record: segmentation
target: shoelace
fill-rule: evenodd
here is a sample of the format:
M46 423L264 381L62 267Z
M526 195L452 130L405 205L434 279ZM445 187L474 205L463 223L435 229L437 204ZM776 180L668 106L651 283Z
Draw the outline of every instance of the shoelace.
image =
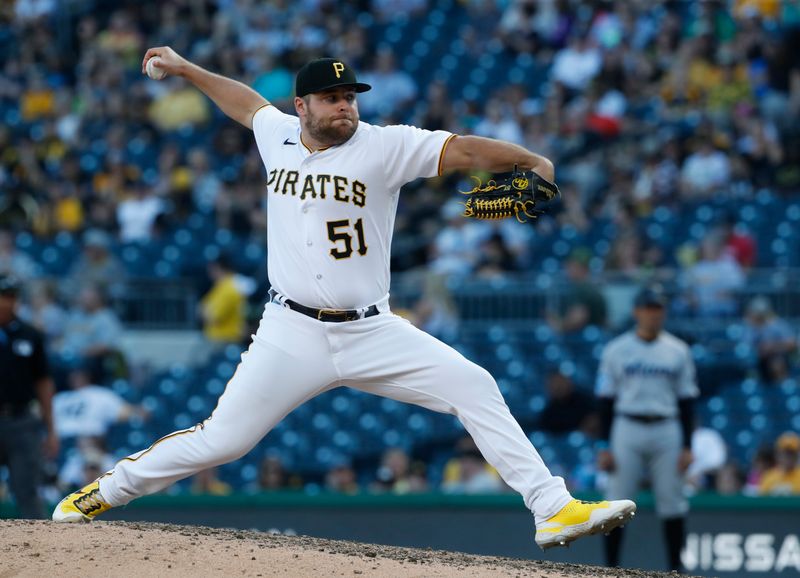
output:
M97 498L95 494L99 494L99 489L93 489L92 491L76 499L74 502L76 508L83 513L88 515L92 512L103 508L104 503Z

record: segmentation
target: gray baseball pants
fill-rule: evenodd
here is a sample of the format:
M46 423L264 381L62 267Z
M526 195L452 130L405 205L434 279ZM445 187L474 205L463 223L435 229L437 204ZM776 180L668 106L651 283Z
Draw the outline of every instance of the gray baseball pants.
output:
M612 427L610 441L610 448L615 461L615 468L609 477L607 496L609 500L627 499L636 494L644 475L648 476L652 486L658 515L663 518L671 518L685 515L689 508L687 499L683 494L683 476L678 470L678 462L682 447L682 434L679 421L675 418L653 423L642 423L623 416L615 416Z

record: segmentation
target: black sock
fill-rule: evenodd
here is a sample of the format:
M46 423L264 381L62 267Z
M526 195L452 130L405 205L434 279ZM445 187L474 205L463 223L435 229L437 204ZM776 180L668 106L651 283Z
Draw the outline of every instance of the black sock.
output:
M623 528L619 527L610 532L609 536L604 536L604 543L606 559L606 563L608 567L619 567L620 552L623 535Z
M669 565L669 569L680 572L682 567L680 557L685 538L685 517L675 517L673 518L666 518L662 520L667 549Z

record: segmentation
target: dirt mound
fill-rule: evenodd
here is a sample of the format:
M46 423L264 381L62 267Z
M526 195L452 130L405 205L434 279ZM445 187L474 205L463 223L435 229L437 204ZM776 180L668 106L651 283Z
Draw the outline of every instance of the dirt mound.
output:
M498 557L477 556L452 552L403 548L320 539L304 536L284 536L259 532L147 523L99 522L72 525L30 520L0 520L0 578L56 576L60 578L81 577L133 576L139 577L218 576L310 577L359 576L394 578L403 577L477 577L508 576L547 578L664 577L668 574L628 570L619 570Z

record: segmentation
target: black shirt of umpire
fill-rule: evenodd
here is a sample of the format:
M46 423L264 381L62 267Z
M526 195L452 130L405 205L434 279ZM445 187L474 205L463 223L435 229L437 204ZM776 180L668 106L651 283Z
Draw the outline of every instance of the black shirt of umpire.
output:
M36 385L40 380L49 377L49 369L42 334L34 327L14 317L8 324L0 327L0 366L2 374L0 378L0 416L22 415L28 412L32 401L37 398Z

